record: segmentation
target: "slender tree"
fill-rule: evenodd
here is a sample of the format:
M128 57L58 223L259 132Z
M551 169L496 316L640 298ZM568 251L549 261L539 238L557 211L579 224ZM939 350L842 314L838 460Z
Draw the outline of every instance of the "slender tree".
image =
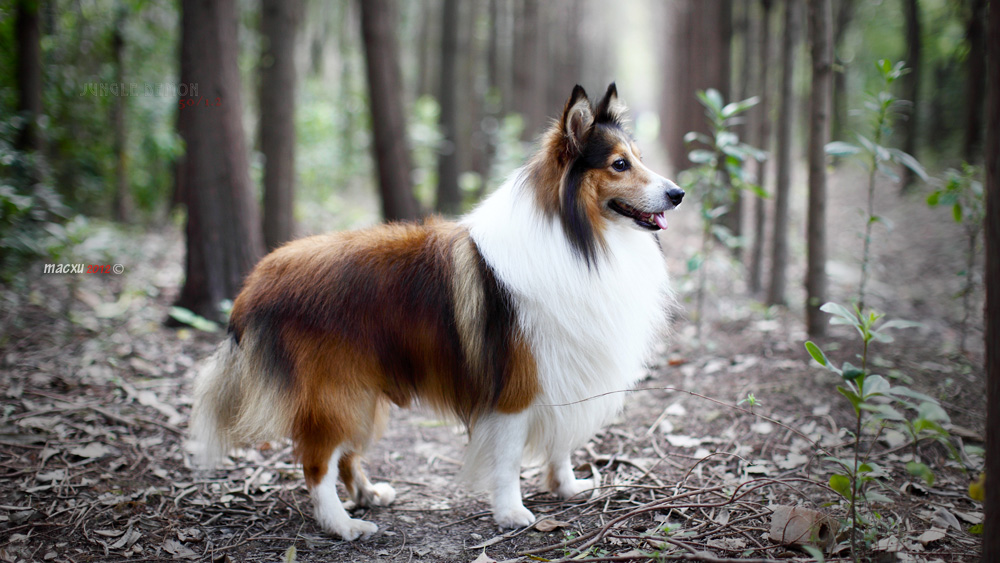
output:
M458 102L457 91L460 86L457 77L459 50L459 0L444 0L442 12L442 27L440 57L440 80L438 90L438 99L440 108L439 121L442 139L438 157L437 211L446 214L456 214L460 211L461 197L458 184L459 166L458 137Z
M902 149L909 154L916 156L918 147L917 142L919 135L919 118L920 84L922 61L920 5L918 0L904 0L903 4L906 27L906 64L910 71L902 80L903 90L902 98L909 101L911 105L911 109L905 120L901 120L903 143ZM903 166L900 185L901 192L909 191L914 181L914 173L908 168Z
M415 219L420 213L412 188L412 163L406 132L406 124L401 91L402 83L400 73L397 40L397 7L394 0L359 0L361 11L361 24L366 63L370 107L374 140L373 146L374 156L378 171L379 187L382 200L383 215L386 220Z
M125 113L125 97L123 92L114 97L112 108L113 146L115 157L115 177L112 215L118 222L127 222L131 219L133 205L127 177L127 159ZM117 4L115 20L111 41L116 84L124 84L124 52L125 48L124 35L124 29L128 12L124 4Z
M771 18L772 0L761 0L761 27L758 46L759 50L757 59L758 77L757 91L760 92L760 102L753 111L757 112L757 126L753 132L756 137L754 145L766 151L770 146L771 131L769 70L771 59ZM754 197L754 238L751 252L749 288L752 293L759 293L762 287L762 277L766 227L766 200L761 197ZM759 162L757 176L758 183L762 190L766 190L768 158Z
M243 129L237 34L238 14L234 0L203 1L183 0L181 23L181 106L178 119L180 133L187 150L178 168L178 187L187 209L187 239L186 278L177 304L208 318L219 319L219 305L223 300L235 298L244 276L264 252L257 206L251 189L245 133Z
M775 204L773 222L771 276L767 299L768 304L785 304L787 258L788 220L791 174L791 147L794 116L796 112L794 108L793 80L795 56L799 32L799 0L786 0L782 53L782 73L779 104L777 140Z
M18 0L15 19L17 57L15 57L18 94L18 111L26 121L17 140L17 147L22 150L36 152L41 150L41 135L38 129L37 120L42 113L42 75L39 18L41 0Z
M965 136L963 146L963 156L966 161L972 163L979 160L982 138L982 130L983 103L986 84L987 67L986 42L987 0L968 0L968 17L965 36L970 48L966 60ZM996 2L992 2L994 7L989 10L992 14L996 14ZM995 66L997 58L991 58Z
M679 0L671 3L665 13L673 30L670 47L670 64L664 75L664 126L666 149L675 169L681 170L691 166L683 140L685 134L690 131L708 132L703 110L695 95L696 91L714 88L724 93L730 93L732 5L728 0Z
M543 16L544 5L534 0L522 0L514 5L518 13L515 17L512 72L513 89L512 94L512 109L522 115L525 125L522 135L522 140L533 140L544 128L546 111L544 93L544 82L539 82L540 75L539 68L543 66L545 51L543 44L543 26L541 21Z
M827 300L826 249L826 193L827 187L825 145L829 141L832 86L832 9L830 0L812 0L809 4L809 34L811 39L812 81L809 126L810 135L808 152L809 190L807 221L806 321L809 335L815 337L822 336L828 323L820 308Z
M845 71L847 63L840 58L842 44L854 13L855 0L838 0L836 8L836 20L834 30L834 46L836 65L834 80L832 138L837 139L844 139L844 130L847 124L847 75Z
M1000 561L1000 65L993 63L988 68L988 76L985 161L987 212L985 223L985 285L986 289L985 332L987 395L987 436L985 517L983 539L983 563ZM989 61L1000 61L1000 22L995 5L989 19L988 47Z
M295 149L296 137L295 119L297 74L295 59L295 47L302 7L299 0L262 0L260 28L263 46L259 66L260 88L260 146L264 159L263 231L265 245L269 251L294 238Z

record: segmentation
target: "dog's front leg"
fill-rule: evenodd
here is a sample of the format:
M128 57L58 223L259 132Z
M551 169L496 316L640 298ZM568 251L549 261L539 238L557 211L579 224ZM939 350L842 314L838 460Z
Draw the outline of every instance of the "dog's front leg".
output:
M492 413L484 416L476 423L472 435L472 449L486 459L476 460L476 465L489 473L489 481L491 488L494 520L502 528L509 528L527 526L535 521L534 515L522 505L520 485L520 470L523 452L528 432L528 417L526 412L514 414Z

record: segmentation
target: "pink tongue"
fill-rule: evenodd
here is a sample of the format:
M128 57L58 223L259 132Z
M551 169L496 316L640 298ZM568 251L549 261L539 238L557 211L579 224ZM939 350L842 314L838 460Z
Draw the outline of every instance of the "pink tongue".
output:
M668 224L666 219L665 212L663 212L658 214L654 214L652 217L657 225L664 230L668 228Z

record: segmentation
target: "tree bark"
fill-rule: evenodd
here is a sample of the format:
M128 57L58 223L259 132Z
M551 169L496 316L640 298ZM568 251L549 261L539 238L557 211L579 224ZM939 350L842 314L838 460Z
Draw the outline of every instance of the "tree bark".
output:
M442 25L440 57L440 80L438 90L438 100L440 108L439 119L442 140L438 156L438 170L437 211L443 214L454 215L460 212L461 204L461 196L458 183L459 167L458 140L458 109L457 90L460 85L457 79L457 72L459 49L459 0L444 0L442 12Z
M967 26L966 38L969 44L969 51L966 64L967 72L965 115L965 137L963 147L963 158L970 163L976 163L981 155L982 123L983 107L987 71L986 40L987 0L971 0L970 5L971 11ZM990 11L996 15L996 2ZM995 67L997 63L995 58L991 58Z
M783 35L782 58L782 75L779 106L782 110L778 114L777 148L776 163L777 167L772 239L772 257L770 285L766 302L771 305L786 304L787 234L791 173L791 147L794 117L796 113L793 90L793 79L795 55L799 32L799 0L785 0L785 27Z
M904 0L903 4L906 26L906 65L910 71L904 76L902 82L904 91L901 98L910 101L911 109L902 122L903 150L911 155L916 156L919 133L919 120L920 82L922 63L920 6L918 0ZM901 174L900 190L905 193L911 189L914 179L914 173L907 167L903 167Z
M827 186L825 146L829 139L832 86L832 9L830 0L812 0L809 5L812 64L813 69L810 114L810 132L808 166L809 174L809 194L807 220L806 320L808 335L815 337L823 336L828 323L820 308L827 301L826 248L826 196Z
M42 75L39 18L41 0L18 0L15 19L17 56L15 58L18 93L18 111L25 120L23 127L17 138L16 146L20 151L37 152L42 148L41 135L37 125L37 119L42 113Z
M115 156L115 184L112 206L112 215L117 222L128 222L131 218L133 211L133 204L127 176L127 162L125 112L125 97L123 92L114 97L112 109L113 143L113 149ZM118 4L112 39L112 53L115 71L115 82L120 85L124 84L124 40L123 31L128 13L124 5Z
M374 140L373 147L378 174L384 219L389 221L416 219L420 213L412 188L412 164L406 130L406 123L403 105L397 40L397 16L395 0L359 0L361 12L361 24L365 55L370 107Z
M186 152L179 167L179 182L187 208L187 241L186 278L177 304L210 319L220 319L219 302L236 297L243 278L264 252L258 211L249 180L247 148L242 120L237 34L238 14L234 0L203 1L183 0L181 23L181 102L179 131L185 143Z
M834 32L834 50L838 68L834 74L833 114L832 127L832 139L842 139L847 125L847 82L846 63L840 59L837 54L840 50L841 45L853 15L855 0L839 0L836 12L836 22Z
M524 127L521 140L532 141L543 131L545 124L545 81L539 81L546 53L542 42L541 22L543 6L533 0L523 0L516 5L514 48L512 68L513 91L512 108L524 118Z
M761 18L761 30L759 40L758 66L759 70L757 89L760 93L760 102L754 111L758 114L754 145L767 152L770 147L771 129L769 72L771 57L771 17L773 0L761 0L762 13ZM765 244L766 224L766 199L759 197L754 197L754 239L751 256L749 287L751 293L758 294L762 288L763 252ZM758 164L757 182L762 190L766 190L768 158Z
M262 0L260 29L263 46L259 66L260 90L260 148L264 157L263 198L263 232L266 249L271 250L294 238L295 234L294 212L296 127L295 122L297 75L295 57L295 47L302 7L299 0Z
M674 30L671 49L672 64L664 74L664 137L667 151L676 172L691 166L683 140L684 135L690 131L709 132L703 109L696 97L696 91L714 88L727 96L730 91L730 69L731 3L727 0L677 0L665 11L671 20L669 27Z
M985 518L983 538L983 563L1000 561L1000 65L996 64L1000 57L1000 23L995 4L989 19L988 48L989 60L994 61L988 68L985 165L986 171L986 194L987 212L985 222L985 285L986 289L985 332L987 397L987 434Z

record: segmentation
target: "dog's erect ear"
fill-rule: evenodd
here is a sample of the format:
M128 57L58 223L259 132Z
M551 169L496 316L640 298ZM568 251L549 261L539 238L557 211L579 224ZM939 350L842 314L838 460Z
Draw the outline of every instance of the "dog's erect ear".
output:
M619 100L617 93L616 85L613 81L609 86L604 96L599 103L595 112L594 122L598 123L620 123L624 114L627 109L623 103Z
M560 125L569 153L578 154L583 145L593 123L593 110L584 88L580 85L576 85L564 108Z

